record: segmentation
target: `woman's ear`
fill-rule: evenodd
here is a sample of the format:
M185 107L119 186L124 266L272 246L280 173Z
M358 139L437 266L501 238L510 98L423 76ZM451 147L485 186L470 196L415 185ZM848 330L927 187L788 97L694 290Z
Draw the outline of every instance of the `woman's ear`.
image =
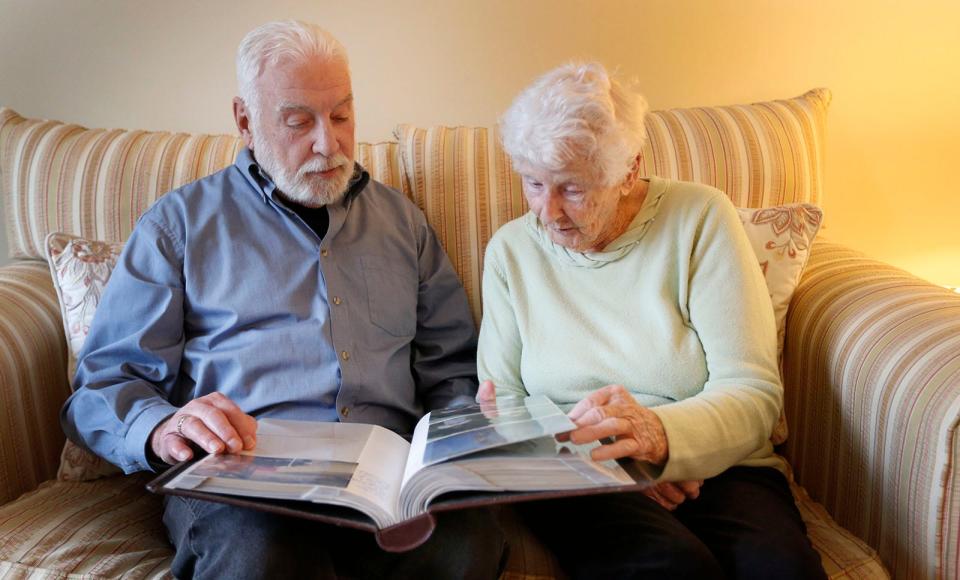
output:
M642 158L642 153L638 153L634 158L632 162L629 170L622 184L623 190L621 194L626 197L632 191L634 186L639 178Z

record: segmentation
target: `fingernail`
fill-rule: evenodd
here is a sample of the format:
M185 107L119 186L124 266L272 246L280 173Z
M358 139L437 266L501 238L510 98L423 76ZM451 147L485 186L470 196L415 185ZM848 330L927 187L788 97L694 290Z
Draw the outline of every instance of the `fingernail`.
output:
M253 449L256 445L256 441L254 437L248 435L243 438L244 444L245 449Z
M241 449L242 445L241 441L237 438L232 438L227 441L227 447L232 451L237 451Z
M189 459L190 455L189 451L184 450L180 450L182 451L177 452L177 458L182 461Z
M215 454L221 452L222 448L220 444L216 442L210 442L207 446L208 453Z

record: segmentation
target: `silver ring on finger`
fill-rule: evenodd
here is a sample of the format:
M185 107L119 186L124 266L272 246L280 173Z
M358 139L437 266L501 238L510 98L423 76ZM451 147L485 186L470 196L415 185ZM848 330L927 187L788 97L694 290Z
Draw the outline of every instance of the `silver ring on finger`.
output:
M184 414L179 417L177 423L176 430L179 436L183 438L187 438L183 431L183 425L185 421L190 415Z

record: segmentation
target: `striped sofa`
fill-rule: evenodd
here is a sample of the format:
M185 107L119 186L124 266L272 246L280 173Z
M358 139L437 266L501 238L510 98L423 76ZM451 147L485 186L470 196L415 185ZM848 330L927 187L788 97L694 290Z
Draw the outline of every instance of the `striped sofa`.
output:
M815 545L831 578L957 578L960 574L960 296L822 238L815 243L788 313L783 365L789 438L779 449L793 467L795 496ZM67 349L59 307L44 253L44 240L50 232L64 232L96 240L123 242L143 211L162 193L231 164L240 144L236 137L93 129L63 123L24 118L10 109L0 109L0 195L3 199L12 264L0 269L0 578L144 578L169 576L170 550L160 520L160 501L142 489L147 476L111 475L81 482L57 465L71 454L58 423L58 409L68 394ZM647 174L705 182L721 188L741 207L762 207L794 202L819 202L823 194L822 165L825 117L831 94L822 88L793 99L745 105L654 111L649 117L644 169ZM496 228L526 211L518 181L492 132L484 128L400 126L391 142L358 145L358 159L378 179L404 192L426 212L464 282L475 318L480 319L480 280L484 247ZM514 545L505 578L550 578L560 574L552 558L505 509L502 518Z

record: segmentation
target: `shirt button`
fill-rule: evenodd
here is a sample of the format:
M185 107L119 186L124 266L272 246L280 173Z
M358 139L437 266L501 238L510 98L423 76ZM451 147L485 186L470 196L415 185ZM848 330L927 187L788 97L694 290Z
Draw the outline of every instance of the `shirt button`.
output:
M329 253L328 249L324 248L322 249L321 250L321 256L323 257L327 257Z
M345 406L341 408L341 414L342 416L347 417L349 413L349 408Z
M341 298L338 296L334 296L333 299L333 303L336 305L340 305L342 302Z
M350 357L350 355L348 351L342 351L341 354L341 359L344 361L348 361Z

